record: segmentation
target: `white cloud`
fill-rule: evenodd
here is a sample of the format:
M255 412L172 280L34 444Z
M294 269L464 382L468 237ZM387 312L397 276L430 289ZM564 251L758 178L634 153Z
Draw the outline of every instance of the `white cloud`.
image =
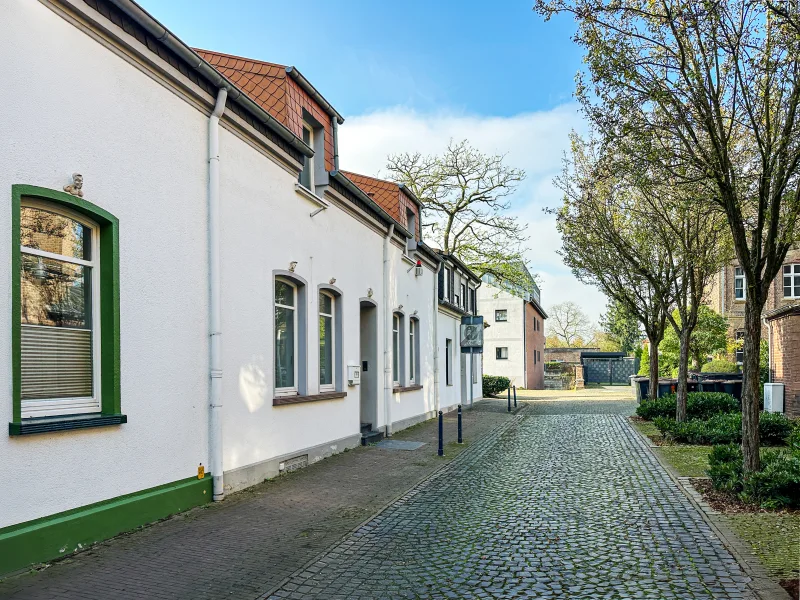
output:
M529 268L541 276L542 299L545 307L568 300L576 301L595 323L605 308L605 296L594 288L581 284L562 263L557 251L560 247L560 237L555 227L555 219L542 210L559 205L561 194L551 181L561 171L563 154L569 147L568 135L571 130L585 131L585 125L575 104L570 103L545 111L527 113L506 117L488 117L448 112L424 114L402 107L395 107L363 115L349 117L339 131L341 168L372 175L379 175L385 166L387 154L404 152L440 153L449 141L466 139L484 153L507 153L507 164L526 170L527 178L512 197L512 212L528 224L530 236Z

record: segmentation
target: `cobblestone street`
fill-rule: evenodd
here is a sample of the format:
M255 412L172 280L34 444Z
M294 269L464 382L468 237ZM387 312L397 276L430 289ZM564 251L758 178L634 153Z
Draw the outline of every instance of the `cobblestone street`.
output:
M623 389L597 398L525 399L518 415L507 414L505 400L486 400L465 413L466 449L448 464L435 457L435 420L400 433L395 438L427 442L422 448L409 452L362 448L318 463L306 469L233 496L222 503L195 510L100 545L40 571L0 581L0 598L68 598L259 599L521 598L752 598L741 569L626 422L634 406ZM450 442L455 424L451 414L444 427ZM452 457L458 450L451 443L445 452ZM388 504L387 508L363 525L358 525Z
M737 563L649 453L621 415L549 414L521 416L407 495L292 578L268 598L380 599L392 598L750 598L746 579ZM553 413L567 407L553 404Z

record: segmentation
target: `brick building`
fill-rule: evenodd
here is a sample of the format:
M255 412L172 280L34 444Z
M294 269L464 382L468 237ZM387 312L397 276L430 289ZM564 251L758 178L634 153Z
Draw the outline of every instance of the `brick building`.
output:
M770 381L785 384L785 412L792 416L800 416L800 248L795 247L788 252L781 269L772 284L762 314L762 339L768 340L770 347ZM721 269L714 279L707 299L709 306L717 312L728 318L730 335L735 339L743 337L745 300L747 291L746 280L735 259ZM743 353L740 349L736 356L737 362L742 363Z
M725 266L713 279L707 298L708 305L718 313L728 318L730 335L735 338L740 337L743 331L746 284L744 276L738 265L738 261L734 260ZM764 309L764 314L788 306L800 304L800 248L795 248L788 252L782 268L773 282ZM761 334L767 336L767 329L765 324Z
M765 319L767 323L770 354L770 382L784 383L784 409L786 414L791 417L800 417L800 303L772 310L766 313Z

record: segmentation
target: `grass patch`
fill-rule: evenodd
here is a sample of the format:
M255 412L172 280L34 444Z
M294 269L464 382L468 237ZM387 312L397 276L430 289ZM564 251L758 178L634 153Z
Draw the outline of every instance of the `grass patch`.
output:
M728 524L743 540L749 544L770 575L782 580L800 577L800 513L766 513L727 515L724 517Z
M661 434L657 427L650 421L647 421L637 417L633 417L628 420L640 433L649 438L655 443L660 443L663 439Z
M712 446L675 445L673 446L660 446L655 449L663 459L675 469L679 476L692 477L706 477L706 471L708 467L708 457Z

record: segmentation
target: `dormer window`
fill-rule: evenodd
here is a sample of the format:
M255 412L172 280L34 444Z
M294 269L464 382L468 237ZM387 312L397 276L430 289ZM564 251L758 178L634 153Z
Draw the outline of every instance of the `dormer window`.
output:
M410 209L406 209L406 222L408 230L411 236L406 243L406 254L411 255L417 249L416 232L416 214Z
M300 184L309 190L314 191L314 157L304 157L304 165L298 180ZM313 149L314 147L314 130L308 123L304 122L303 125L303 134L302 138L304 143Z

